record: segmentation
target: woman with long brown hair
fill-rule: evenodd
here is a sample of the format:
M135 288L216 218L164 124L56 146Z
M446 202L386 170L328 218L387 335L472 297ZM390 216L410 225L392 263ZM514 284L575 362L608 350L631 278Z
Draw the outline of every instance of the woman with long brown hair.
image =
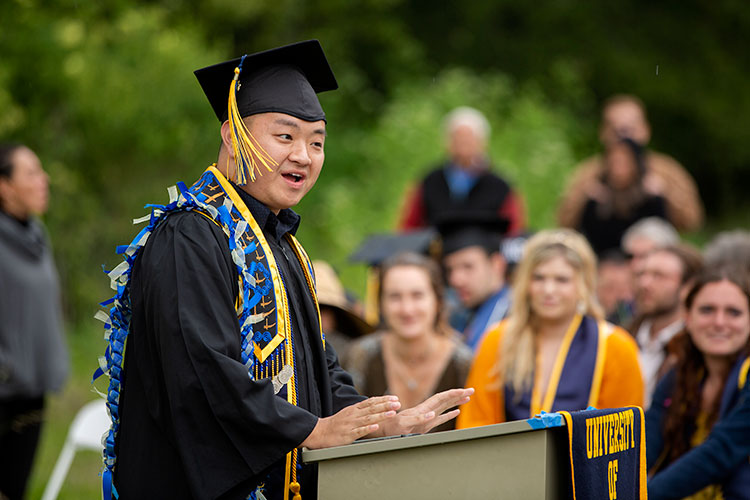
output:
M657 474L667 468L692 448L702 443L714 425L730 412L739 401L739 394L747 379L750 349L750 280L743 269L706 269L695 281L685 298L686 311L685 328L671 343L676 356L673 369L658 383L651 406L646 414L647 460L650 471ZM746 461L725 475L726 480L720 484L710 485L689 499L748 499L750 494L750 463ZM720 467L719 463L705 463L704 468Z
M356 387L361 394L372 396L391 394L398 396L403 408L418 404L434 394L448 389L463 387L471 361L472 354L470 349L457 340L457 333L449 327L443 313L443 286L439 266L430 258L414 253L401 253L383 262L380 274L380 308L385 328L362 338L352 344L345 367L352 376ZM454 420L438 426L435 430L447 430L454 428Z
M604 321L602 311L594 296L596 259L584 237L571 229L541 231L528 241L514 281L512 306L509 317L488 331L472 365L467 385L476 388L472 400L462 408L456 427L471 427L532 417L542 411L579 410L592 406L603 408L642 404L643 387L635 342L625 331Z

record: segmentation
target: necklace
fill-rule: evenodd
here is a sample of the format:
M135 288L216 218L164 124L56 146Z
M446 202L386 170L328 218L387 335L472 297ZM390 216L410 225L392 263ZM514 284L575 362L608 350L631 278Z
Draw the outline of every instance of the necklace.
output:
M409 378L405 380L406 385L409 390L412 391L416 390L418 386L418 381L413 378Z
M392 337L386 346L390 352L391 367L390 371L405 387L411 393L420 392L424 392L424 385L431 383L434 368L435 355L440 352L438 342L430 342L423 351L411 356L406 356L400 355L395 339Z
M415 374L408 369L406 364L405 364L400 360L395 361L394 366L395 370L392 370L396 376L406 387L411 392L415 392L419 388L421 375Z

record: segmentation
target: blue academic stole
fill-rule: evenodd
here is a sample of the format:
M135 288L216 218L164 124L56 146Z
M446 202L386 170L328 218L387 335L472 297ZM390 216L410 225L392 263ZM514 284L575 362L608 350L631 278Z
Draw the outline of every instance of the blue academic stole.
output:
M643 411L640 407L628 407L619 409L591 410L572 412L561 411L567 426L571 469L571 499L597 499L624 500L647 499L647 474L646 469L645 426Z
M719 420L725 417L736 405L743 390L748 382L748 373L750 370L750 357L740 358L729 374L720 405ZM745 498L750 490L750 457L747 457L739 467L733 471L729 477L722 484L722 490L724 498Z
M227 237L232 258L239 277L239 292L235 305L240 327L241 360L246 367L251 380L270 379L277 394L284 395L289 403L297 406L297 380L294 362L294 348L288 298L281 274L264 234L247 207L229 182L214 166L210 166L192 187L188 188L182 183L169 189L170 201L167 205L146 205L152 210L149 215L133 222L149 222L130 244L118 247L117 252L124 256L124 261L108 274L117 295L100 305L111 306L108 312L101 311L96 317L105 323L105 335L108 345L93 380L106 373L110 379L107 395L107 405L112 418L112 425L106 438L104 447L103 498L107 500L117 495L112 480L116 459L114 451L115 437L119 429L119 403L122 363L131 317L129 283L133 265L140 251L155 228L171 213L177 211L195 211L206 217L222 229ZM301 266L318 312L318 325L320 325L320 316L315 287L312 263L299 242L292 235L286 234L288 239ZM300 488L297 482L297 449L288 452L286 460L284 492L296 494ZM324 344L322 329L320 334Z
M542 411L551 412L562 410L581 410L593 405L598 398L603 368L606 337L612 332L612 327L604 322L600 323L588 316L575 315L564 337L552 370L546 392L543 396L536 387L530 388L518 396L509 384L504 384L504 400L506 421L525 420L538 414Z
M465 329L464 334L465 342L472 350L476 351L488 328L492 325L502 320L507 314L510 304L510 298L509 287L505 286L481 305Z

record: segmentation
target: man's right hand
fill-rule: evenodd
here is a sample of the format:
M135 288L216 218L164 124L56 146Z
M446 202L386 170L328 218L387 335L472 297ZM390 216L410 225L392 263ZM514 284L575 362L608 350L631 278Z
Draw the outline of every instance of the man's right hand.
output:
M397 396L382 396L380 397L373 397L359 403L344 408L337 413L329 417L320 418L311 433L300 445L310 449L324 448L349 444L360 438L378 431L384 421L393 418L401 405Z

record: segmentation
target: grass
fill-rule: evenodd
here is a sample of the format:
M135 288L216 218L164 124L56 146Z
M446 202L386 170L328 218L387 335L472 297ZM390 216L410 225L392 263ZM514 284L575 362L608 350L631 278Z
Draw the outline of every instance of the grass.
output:
M40 499L64 443L70 425L77 412L85 403L99 397L92 389L90 381L97 364L97 358L104 351L103 330L96 322L92 321L82 327L69 329L67 338L71 356L72 372L63 392L48 397L42 434L27 492L27 499ZM61 500L81 500L102 498L100 485L102 464L101 452L82 450L76 454L58 497ZM98 382L97 386L101 390L103 384Z

